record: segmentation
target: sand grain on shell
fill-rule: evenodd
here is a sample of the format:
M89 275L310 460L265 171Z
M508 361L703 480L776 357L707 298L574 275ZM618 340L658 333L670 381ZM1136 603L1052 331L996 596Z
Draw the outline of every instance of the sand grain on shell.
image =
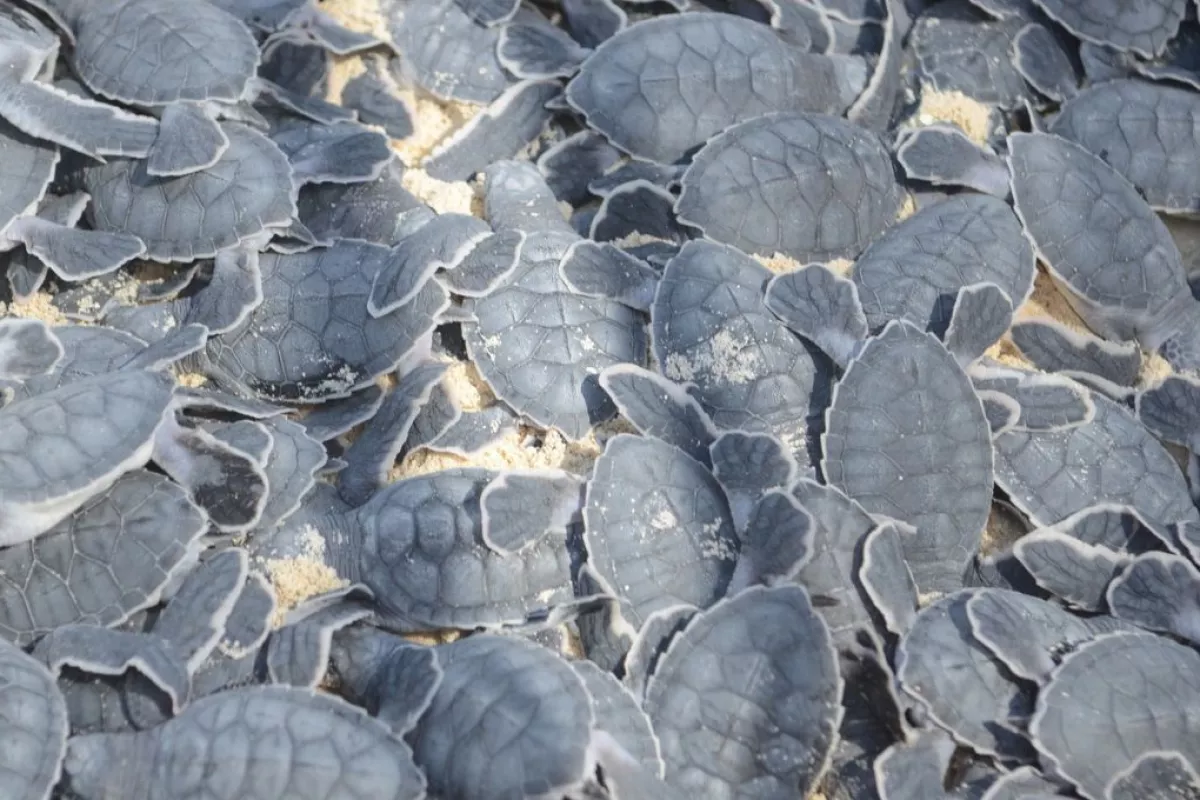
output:
M992 111L989 107L957 91L946 92L933 90L929 87L922 87L920 103L911 121L922 127L942 122L954 125L964 132L970 140L981 146L987 146L993 129Z
M349 582L341 577L325 562L326 552L325 541L320 532L310 525L300 534L301 554L290 558L263 558L259 560L274 590L277 604L271 619L272 628L277 628L283 625L287 613L308 598L346 586Z

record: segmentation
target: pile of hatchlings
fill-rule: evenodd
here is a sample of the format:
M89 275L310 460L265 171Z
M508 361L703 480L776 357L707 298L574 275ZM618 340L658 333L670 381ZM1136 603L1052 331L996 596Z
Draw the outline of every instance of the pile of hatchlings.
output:
M0 799L769 800L1197 800L1200 789L1200 308L1188 279L1200 274L1200 21L1186 0L0 0L0 552Z

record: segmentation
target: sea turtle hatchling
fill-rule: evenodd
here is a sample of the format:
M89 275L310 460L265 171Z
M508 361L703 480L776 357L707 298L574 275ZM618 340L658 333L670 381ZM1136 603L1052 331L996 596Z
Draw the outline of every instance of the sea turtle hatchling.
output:
M410 748L357 708L327 693L281 686L234 689L198 701L173 719L145 732L75 736L68 743L65 769L74 791L84 798L103 798L116 794L133 799L172 796L196 790L217 798L264 797L328 798L415 800L425 796L425 779L414 763ZM182 758L201 769L199 775L184 774L166 767Z
M214 118L247 97L260 60L259 46L243 21L205 0L184 6L165 0L121 0L101 6L79 0L38 0L37 5L47 9L73 42L67 56L75 73L92 92L121 104L153 110L159 117L154 142L146 153L148 173L159 177L184 175L212 165L230 145L229 138ZM165 39L175 43L167 58L161 44Z
M5 487L0 525L0 543L13 544L28 540L53 526L111 484L125 471L145 464L153 449L154 436L170 406L175 382L169 375L139 370L125 370L82 380L28 399L18 400L0 410L0 484Z
M148 174L145 160L118 159L84 169L83 184L93 199L87 218L97 230L133 234L145 243L147 258L161 262L186 261L213 256L267 229L285 227L296 214L292 169L285 155L264 135L240 123L225 123L221 126L230 144L211 167L177 177L156 177Z
M486 169L485 211L497 238L519 232L525 234L514 269L498 276L486 293L466 298L463 307L471 320L462 326L467 350L482 376L499 398L540 426L557 428L572 440L584 437L592 426L610 417L616 411L597 382L598 372L615 363L643 363L646 346L645 327L631 308L609 299L584 295L572 289L559 272L560 264L580 238L563 219L555 199L534 164L500 160ZM455 281L455 270L450 270L448 280ZM477 247L484 247L492 239L484 239Z
M894 220L901 198L888 152L878 134L838 118L816 113L789 111L763 115L733 125L712 138L697 152L681 179L682 190L675 209L680 221L700 229L709 238L766 256L781 253L803 263L855 256Z
M18 800L41 800L48 797L61 776L68 732L65 702L48 670L38 661L5 641L0 644L0 715L9 743L0 762L0 786L5 796Z
M1009 138L1011 180L1015 208L1037 251L1073 308L1090 328L1105 339L1136 340L1147 350L1159 350L1178 370L1200 367L1200 304L1190 292L1178 249L1165 226L1132 184L1101 159L1067 139L1047 134L1013 133Z
M904 551L914 578L922 591L949 591L961 586L965 568L977 549L991 507L993 465L991 433L984 410L965 369L1004 333L1011 321L1012 305L1003 291L989 283L959 289L955 315L946 330L946 344L903 318L887 322L879 334L867 339L868 324L854 284L817 264L775 277L767 284L766 303L787 325L826 351L845 372L833 391L822 438L822 470L827 480L871 512L912 524L917 532L904 540Z
M769 26L733 15L714 13L690 13L656 17L635 23L603 43L587 58L567 88L567 100L584 116L588 125L606 135L613 144L636 157L666 163L674 162L730 126L773 111L803 111L840 114L852 104L867 83L867 68L862 58L804 52L787 44Z

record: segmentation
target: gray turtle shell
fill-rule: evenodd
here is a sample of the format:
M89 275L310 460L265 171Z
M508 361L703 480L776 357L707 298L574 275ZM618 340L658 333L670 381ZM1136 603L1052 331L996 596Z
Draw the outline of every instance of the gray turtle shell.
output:
M1099 158L1067 139L1047 134L1014 134L1009 138L1013 196L1016 210L1043 261L1070 290L1065 295L1092 329L1108 338L1144 340L1159 333L1172 302L1184 296L1190 299L1180 255L1165 226L1131 184Z
M360 538L348 552L357 561L349 569L374 591L380 610L414 630L520 623L528 614L571 596L565 533L544 535L512 554L497 552L484 545L480 498L483 491L497 473L481 469L465 468L446 470L399 481L376 493L368 503L355 511L352 520L361 526Z
M610 299L583 296L571 291L559 272L559 262L577 237L568 232L538 231L527 234L516 268L499 287L484 297L469 301L477 322L462 326L467 348L480 373L502 400L540 425L559 429L570 438L579 439L595 424L611 417L615 410L607 394L599 387L598 374L605 368L618 363L643 363L646 349L645 330L637 312Z
M1033 521L1041 525L1052 525L1083 509L1102 503L1123 503L1136 509L1148 522L1161 526L1181 522L1200 523L1200 516L1189 497L1185 479L1174 459L1144 426L1125 408L1097 393L1091 393L1096 415L1092 421L1071 428L1042 431L1011 430L995 439L996 482Z
M108 626L122 622L134 611L154 603L165 585L189 555L194 542L208 527L204 513L189 500L185 490L163 477L140 469L124 474L109 490L87 502L77 512L35 540L0 550L0 636L24 647L63 624L82 623Z
M413 762L410 748L359 709L329 694L281 686L235 689L201 699L164 724L141 733L93 734L71 738L65 763L74 790L86 798L119 796L130 800L197 795L223 800L281 797L315 800L334 797L358 800L416 800L425 796L425 779Z
M424 89L441 98L478 103L488 103L500 96L511 81L500 64L497 56L500 28L478 24L462 9L458 0L408 0L389 4L390 17L389 28L392 40L402 56L401 65Z
M668 163L735 123L773 111L794 108L800 93L792 51L769 26L732 15L703 12L655 17L633 24L599 46L567 88L567 100L582 113L590 126L605 134L615 145L636 156Z
M231 102L241 99L258 65L260 57L255 39L240 20L206 2L182 4L168 0L120 0L108 3L73 4L79 11L70 20L75 39L71 64L91 90L122 102L143 105L161 105L178 101L221 100Z
M584 509L585 543L593 568L611 584L627 604L622 610L637 627L655 611L683 603L704 608L723 596L736 565L738 547L733 521L724 493L712 474L700 463L677 448L659 440L623 434L611 439L595 466Z
M805 443L810 427L815 431L829 399L832 367L827 357L789 331L763 304L763 290L772 273L736 248L709 242L688 242L665 269L651 309L652 341L659 369L673 381L694 384L694 394L719 428L773 433L798 452Z
M890 157L878 134L834 116L800 112L781 112L763 115L733 126L711 140L698 152L682 178L682 192L675 206L681 222L700 228L706 236L748 252L770 256L778 251L803 263L855 256L895 218L900 198Z
M991 434L984 412L970 381L950 352L933 336L903 321L890 323L879 336L868 341L836 387L823 438L823 468L826 479L871 512L907 522L917 527L917 535L905 538L905 555L921 591L949 591L961 586L963 572L976 550L991 507L993 468Z
M208 339L206 353L215 375L270 401L311 403L345 396L389 371L433 329L436 317L450 302L447 293L437 282L429 281L407 305L377 319L368 313L367 302L375 275L390 255L383 246L353 241L339 241L328 247L290 255L269 253L260 255L264 300L241 324L225 334Z
M1200 136L1193 128L1192 121L1200 116L1200 95L1188 89L1144 81L1116 80L1089 87L1066 102L1049 127L1050 132L1074 141L1104 160L1138 188L1153 207L1167 212L1200 213Z
M1133 51L1146 58L1158 55L1178 30L1187 8L1186 0L1036 0L1037 5L1048 15L1080 39L1124 51Z
M285 155L267 137L243 125L227 123L222 126L231 144L212 167L180 177L157 178L148 174L144 161L117 159L85 171L83 184L93 199L87 214L96 230L134 234L146 243L146 257L160 262L185 261L212 256L269 227L282 227L296 215L291 168Z
M1033 250L1010 206L1000 200L986 195L966 194L926 206L873 241L856 261L850 277L855 283L870 331L877 331L892 319L903 319L940 335L949 323L953 300L960 289L978 282L989 282L1001 287L1018 306L1032 289L1035 269Z

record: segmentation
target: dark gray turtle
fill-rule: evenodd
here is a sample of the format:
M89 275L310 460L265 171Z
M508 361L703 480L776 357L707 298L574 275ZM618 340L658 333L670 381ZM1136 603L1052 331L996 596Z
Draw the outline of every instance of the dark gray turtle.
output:
M341 240L329 247L291 255L263 253L259 260L263 283L263 303L225 334L210 339L204 354L205 369L219 384L259 398L290 403L317 403L345 396L374 382L424 343L449 301L446 291L434 280L419 284L413 298L393 312L375 318L367 311L373 278L397 255L384 247L359 241Z
M923 181L936 186L961 186L1001 198L1007 197L1009 190L1008 168L1005 162L989 150L971 141L956 125L934 124L904 132L895 156L910 180Z
M222 125L231 145L212 167L177 178L149 176L145 162L121 159L84 170L84 184L93 199L88 218L97 230L130 233L145 241L146 257L161 262L186 261L213 256L267 229L286 225L296 214L291 167L280 149L263 135L241 124Z
M489 545L493 531L483 526L482 493L503 474L472 468L441 471L398 481L375 493L365 505L353 510L330 509L320 493L311 494L320 532L324 536L326 560L344 579L365 584L374 594L378 613L394 627L413 631L519 624L532 615L570 600L571 594L565 525L554 529L551 519L522 531L527 538L520 543L496 534L507 546L497 549ZM301 512L282 532L303 526L305 514Z
M1030 95L1028 86L1013 64L1010 54L1013 40L1025 24L1020 18L990 19L965 3L945 0L924 10L914 25L909 37L909 48L916 55L922 82L940 92L959 92L986 105L1009 109L1019 108Z
M413 762L411 749L362 711L331 695L287 687L255 687L220 693L192 704L183 714L147 732L77 736L69 740L65 768L73 790L84 798L100 798L116 794L133 799L176 795L199 790L215 798L236 798L245 796L315 798L330 797L416 799L425 796L425 778ZM183 775L167 767L185 754L190 764L203 768L200 775Z
M1113 778L1106 789L1105 800L1136 800L1141 797L1150 800L1168 800L1173 797L1182 800L1195 800L1200 797L1200 775L1190 761L1178 751L1150 751L1140 755L1133 764Z
M996 754L1006 758L1030 759L1031 747L1022 730L1033 709L1032 692L1016 678L1000 660L973 635L967 610L969 602L978 590L961 590L926 606L917 616L911 629L901 641L896 656L896 673L902 689L918 701L934 723L981 754Z
M602 578L613 585L622 599L622 611L637 628L651 613L683 602L703 609L723 596L736 565L738 542L724 492L705 466L677 448L659 440L623 434L611 439L595 466L584 509L584 540L591 565Z
M435 648L443 676L431 704L410 736L416 761L428 777L431 792L471 800L504 796L527 796L567 791L584 781L593 714L586 688L568 664L546 649L518 638L481 634ZM519 726L510 725L513 719L523 720ZM458 713L469 707L471 714Z
M736 124L710 140L696 155L682 178L682 191L675 209L681 221L701 229L707 237L768 257L777 251L802 262L855 256L894 219L901 200L889 156L877 134L840 119L819 114L780 111ZM804 209L797 217L791 210Z
M42 800L49 797L62 772L62 762L66 749L68 730L65 702L52 676L42 664L8 643L0 643L0 715L9 743L0 762L0 786L5 796L18 800Z
M589 125L607 136L616 146L637 157L671 163L730 126L768 112L792 110L839 114L848 108L866 84L866 68L860 58L807 53L788 45L766 25L724 14L695 13L655 17L635 24L600 45L567 87L567 100L583 114ZM720 65L720 73L694 67L700 63Z
M76 0L43 0L68 27L74 45L70 58L73 68L88 87L99 94L127 104L154 106L183 101L217 100L231 102L241 99L260 59L256 42L242 21L205 1L185 8L164 0L126 0L102 6ZM178 43L167 58L161 46L164 37Z
M1190 648L1153 634L1120 632L1096 638L1065 657L1038 694L1037 708L1029 724L1030 736L1047 764L1089 796L1102 798L1109 781L1133 765L1146 751L1175 750L1194 763L1198 756L1196 722L1190 711L1200 699L1200 656Z
M999 589L980 589L972 594L965 605L973 637L999 659L1011 673L1020 678L1044 685L1056 667L1061 654L1103 634L1119 630L1135 631L1134 625L1106 616L1083 618L1074 616L1056 604L1017 592Z
M805 796L815 787L828 763L841 713L839 702L842 687L828 630L801 587L752 588L697 615L663 654L646 689L645 707L661 742L667 782L683 792L734 796L750 785L764 796Z
M50 372L59 363L64 353L63 346L50 328L41 320L21 319L0 319L0 380L21 380Z
M611 241L624 239L634 234L639 234L670 242L683 242L693 237L693 232L676 220L674 212L676 198L671 192L645 179L634 179L604 191L602 202L591 221L588 231L589 238L598 241ZM593 182L588 188L594 189L597 182Z
M878 331L892 319L903 319L941 336L949 324L953 307L945 299L955 297L964 286L983 281L994 283L1008 295L1015 307L1021 305L1032 290L1035 269L1032 249L1010 207L997 198L977 195L961 195L930 205L893 227L871 243L856 261L850 277L856 285L870 331Z
M815 441L821 415L828 404L833 366L817 349L796 338L762 303L762 289L772 274L758 262L733 247L700 240L686 243L665 269L651 308L652 341L659 370L673 381L693 385L696 398L720 428L774 433L795 451L816 452Z
M399 69L402 75L413 80L423 88L438 97L475 103L489 103L498 97L512 81L505 73L497 57L497 45L501 28L480 25L462 8L458 0L400 0L389 4L385 11L392 42L401 55Z
M92 156L115 155L137 157L144 156L152 149L160 127L154 119L137 115L61 88L42 78L53 75L53 65L57 59L60 40L32 14L6 1L0 8L0 38L4 44L3 62L6 68L6 77L0 84L0 116L30 136L47 140Z
M1193 171L1184 166L1200 157L1200 141L1184 123L1200 111L1200 99L1193 90L1136 80L1116 80L1088 87L1064 104L1050 126L1050 131L1073 141L1101 158L1137 187L1153 208L1170 213L1194 214L1200 210L1200 188Z
M206 517L181 489L162 476L136 469L120 477L111 488L86 502L69 517L32 541L0 551L3 574L0 584L0 629L4 638L23 647L62 624L83 623L106 626L121 623L134 612L156 603L163 588L195 556L199 538L207 529Z
M1018 540L1013 549L1014 555L1038 585L1071 606L1086 611L1104 611L1107 607L1105 593L1113 578L1124 568L1130 558L1101 545L1092 545L1051 528L1032 532Z
M83 380L8 405L0 411L0 483L6 487L0 506L4 513L0 528L0 539L5 545L26 541L55 525L97 493L107 488L125 471L145 464L151 453L154 435L170 405L174 379L158 373L130 369Z
M1048 15L1080 39L1108 46L1121 51L1131 51L1149 59L1160 53L1168 40L1174 37L1184 16L1187 4L1181 0L1136 0L1132 2L1085 2L1081 0L1035 0L1038 6Z
M1099 158L1066 139L1046 134L1013 134L1009 139L1014 204L1039 253L1071 304L1092 330L1106 338L1120 340L1137 339L1146 349L1159 350L1180 370L1200 366L1200 306L1189 290L1178 250L1165 226L1129 182Z
M644 328L632 309L608 299L583 296L572 291L559 273L559 264L578 238L567 226L543 178L532 164L498 161L487 168L486 215L498 235L510 230L526 232L516 268L484 296L468 299L463 306L474 318L462 327L467 350L485 380L500 399L541 426L558 428L570 438L582 438L592 425L610 417L615 410L595 380L599 371L615 363L642 363L646 346Z
M96 232L75 229L79 207L44 208L38 216L29 211L43 199L53 177L60 156L55 146L31 138L5 122L0 122L0 146L5 156L0 178L0 251L8 251L21 246L40 271L49 268L66 281L77 281L111 272L144 252L146 248L139 238L124 231ZM39 276L29 279L35 287L42 281ZM67 201L66 206L73 206L76 201Z
M904 550L916 581L923 591L948 591L961 586L964 571L979 543L991 506L993 465L990 429L980 401L963 367L981 352L976 342L966 349L968 336L947 336L951 351L936 338L902 319L886 323L881 333L861 344L868 327L852 283L816 266L773 278L767 289L767 305L798 331L826 351L845 371L826 414L822 469L827 481L863 505L868 511L910 523L918 529L915 536L906 538ZM959 306L974 287L959 290ZM947 331L953 335L958 317L953 318ZM984 317L974 313L964 327Z
M1091 394L1096 414L1091 421L1064 429L1012 430L995 438L995 481L1024 513L1038 525L1056 524L1074 513L1100 503L1121 503L1134 509L1159 531L1178 523L1196 523L1200 517L1190 499L1185 479L1178 465L1153 435L1125 408L1097 393ZM1181 543L1194 553L1200 544L1193 527Z
M937 728L921 728L906 740L894 743L873 764L874 789L880 800L900 800L917 797L945 800L968 800L972 798L993 797L989 790L996 782L997 774L988 768L979 769L980 761L958 760L959 751L954 739L944 731ZM1050 800L1042 795L1027 795L1022 793L1019 800ZM1014 800L1007 794L997 794L995 800Z
M620 364L609 367L601 373L599 380L601 387L609 394L622 417L628 420L642 433L673 445L706 466L711 466L710 447L717 438L717 430L698 402L683 387L668 380L657 373L629 364Z
M571 662L572 667L581 679L591 698L596 730L605 732L613 737L626 753L638 760L654 777L662 777L664 768L659 741L653 731L651 721L642 709L640 700L611 673L603 670L587 659Z
M366 71L348 81L342 91L342 105L357 112L358 120L364 124L381 127L390 139L406 139L414 133L414 113L403 100L395 95L392 88L372 61L366 61Z

